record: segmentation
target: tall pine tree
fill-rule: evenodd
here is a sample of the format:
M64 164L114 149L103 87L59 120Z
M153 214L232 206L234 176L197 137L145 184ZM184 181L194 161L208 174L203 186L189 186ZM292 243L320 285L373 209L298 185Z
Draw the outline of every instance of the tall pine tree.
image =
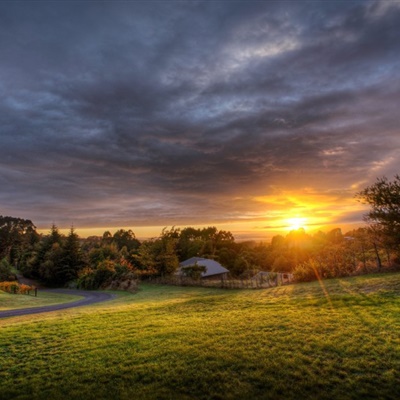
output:
M84 258L81 248L78 235L75 232L74 228L71 227L70 231L65 241L63 248L63 253L62 257L61 264L58 269L57 277L59 281L65 283L72 280L77 279L78 273L86 264Z

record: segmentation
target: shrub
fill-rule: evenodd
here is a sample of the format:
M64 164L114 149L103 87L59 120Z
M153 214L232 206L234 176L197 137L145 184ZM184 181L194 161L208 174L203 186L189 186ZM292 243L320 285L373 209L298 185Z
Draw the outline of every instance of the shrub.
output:
M90 290L94 290L99 289L102 284L113 276L115 272L111 261L107 260L107 261L100 263L102 264L99 268L95 269L87 268L82 271L82 273L78 279L78 287L84 289Z
M10 264L6 258L3 258L0 262L0 281L15 281L16 279L16 275L13 273L12 272L11 268L12 268Z
M137 275L133 272L129 271L119 275L115 274L112 278L105 282L101 287L102 289L115 290L133 291L137 291L137 284L138 280Z
M317 279L321 276L321 272L322 272L320 267L315 260L311 259L309 260L304 262L297 265L294 270L293 273L295 280L301 282L307 282L312 281Z
M130 270L128 263L118 263L112 260L107 259L102 261L94 268L86 268L81 271L78 281L78 287L83 289L94 290L98 289L104 285L111 280L123 275Z
M0 282L0 290L2 290L9 293L29 294L29 291L34 290L34 287L23 284L20 284L16 281L8 281L4 282Z
M188 277L189 277L195 280L200 280L203 273L207 272L207 268L204 266L198 265L197 262L195 264L190 266L184 267L181 268L182 275Z

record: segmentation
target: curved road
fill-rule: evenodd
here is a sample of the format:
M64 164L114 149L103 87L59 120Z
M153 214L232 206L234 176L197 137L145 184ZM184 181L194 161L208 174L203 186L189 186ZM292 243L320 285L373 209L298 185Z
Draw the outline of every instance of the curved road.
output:
M66 289L52 289L48 290L42 290L42 291L83 296L84 298L79 300L67 303L44 306L39 307L19 309L0 311L0 318L18 316L47 312L77 307L94 304L95 303L107 301L115 298L115 295L110 293L91 291L76 290Z

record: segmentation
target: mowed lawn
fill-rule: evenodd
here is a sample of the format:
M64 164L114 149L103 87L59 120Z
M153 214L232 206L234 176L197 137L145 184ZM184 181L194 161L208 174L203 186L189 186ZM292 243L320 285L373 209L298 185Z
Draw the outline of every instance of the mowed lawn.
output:
M37 297L34 296L33 290L30 295L19 295L11 294L4 292L0 290L0 311L5 310L27 308L44 306L72 302L83 298L80 296L64 294L43 291L39 289Z
M306 399L400 399L400 274L385 274L327 281L293 285L263 290L229 290L142 285L138 294L123 293L115 300L93 306L35 315L0 320L0 399Z

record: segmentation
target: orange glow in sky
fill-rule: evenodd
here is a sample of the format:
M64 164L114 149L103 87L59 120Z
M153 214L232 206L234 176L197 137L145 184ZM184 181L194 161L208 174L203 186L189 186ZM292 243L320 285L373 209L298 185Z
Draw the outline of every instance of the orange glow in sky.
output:
M131 229L139 239L144 239L158 237L164 227L169 228L173 226L181 228L188 226L199 228L210 226L215 226L221 230L231 231L237 240L245 240L250 239L264 241L268 241L274 236L278 234L286 235L289 231L304 228L309 234L319 230L326 231L339 227L344 231L353 229L364 224L361 217L366 208L355 200L352 191L344 192L319 193L311 189L305 189L300 193L281 191L269 196L262 196L242 199L243 203L251 205L251 211L245 212L240 215L235 215L229 220L212 220L194 224L188 223L145 226L125 226L85 228L77 226L76 231L82 237L99 236L108 230L113 234L119 229ZM354 214L361 216L353 222L347 217ZM61 226L61 232L66 234L69 229ZM49 228L38 230L43 233L47 233Z

